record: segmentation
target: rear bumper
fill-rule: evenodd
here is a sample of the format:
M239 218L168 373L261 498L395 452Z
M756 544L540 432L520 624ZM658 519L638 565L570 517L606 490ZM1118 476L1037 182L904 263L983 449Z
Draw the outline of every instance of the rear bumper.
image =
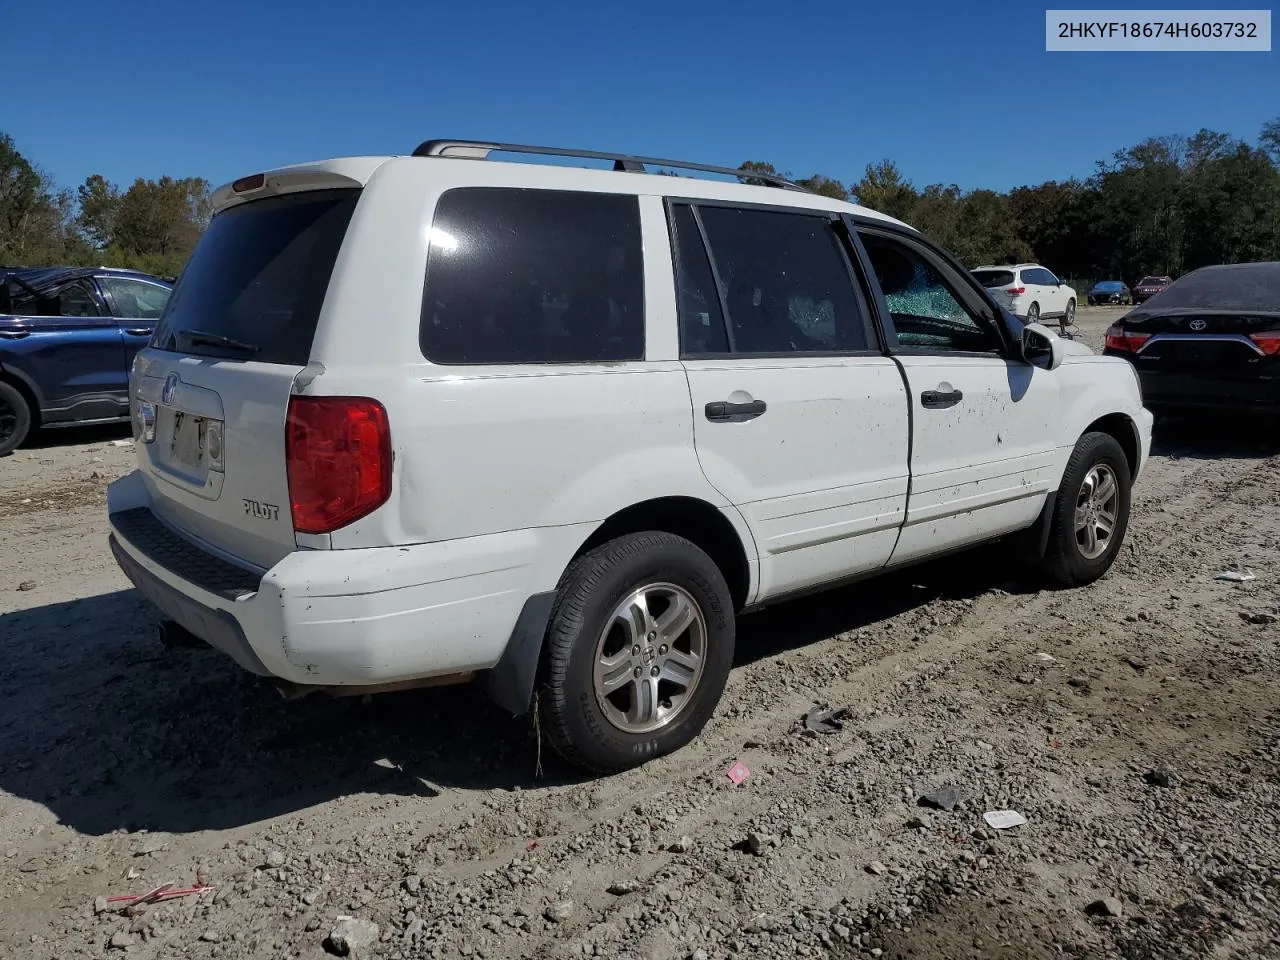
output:
M1280 379L1272 377L1244 378L1228 378L1179 373L1170 373L1139 369L1138 373L1142 388L1145 406L1156 408L1166 408L1280 411Z
M520 531L431 544L346 550L300 550L289 554L261 576L211 555L152 514L140 476L134 473L111 485L108 494L111 548L121 568L142 593L165 614L252 672L306 685L372 685L488 669L500 661L527 597L554 587L558 572L552 573L546 557L557 554L540 530ZM567 541L578 531L559 527L551 536Z

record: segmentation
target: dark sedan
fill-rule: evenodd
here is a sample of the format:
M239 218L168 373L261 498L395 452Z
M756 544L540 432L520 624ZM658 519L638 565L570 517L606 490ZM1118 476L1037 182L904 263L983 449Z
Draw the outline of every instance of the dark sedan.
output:
M1204 267L1176 280L1157 298L1129 312L1107 330L1105 354L1124 357L1133 363L1142 385L1145 405L1152 410L1205 409L1280 410L1280 261Z
M1140 304L1162 292L1173 283L1172 278L1168 276L1146 276L1132 289L1132 299L1134 304Z
M1087 294L1088 303L1092 305L1127 304L1131 301L1131 292L1127 285L1117 280L1109 280L1096 283Z

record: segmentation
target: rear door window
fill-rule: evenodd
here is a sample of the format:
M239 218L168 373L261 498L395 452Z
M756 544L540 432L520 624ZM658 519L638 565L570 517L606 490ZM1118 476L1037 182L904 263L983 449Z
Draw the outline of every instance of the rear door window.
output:
M644 302L642 252L638 199L634 196L582 192L478 187L449 190L440 198L432 226L421 317L420 348L429 361L445 364L584 363L644 359Z
M202 356L249 360L301 366L308 363L319 316L336 258L360 194L359 189L341 189L288 194L233 206L215 216L172 292L152 343L160 349Z
M833 221L825 215L700 205L698 212L707 238L728 317L729 350L736 354L848 353L869 350L873 345L865 311L861 308L848 261ZM693 320L683 317L681 326L688 330ZM691 344L685 344L685 355L691 355ZM680 302L687 309L687 297Z

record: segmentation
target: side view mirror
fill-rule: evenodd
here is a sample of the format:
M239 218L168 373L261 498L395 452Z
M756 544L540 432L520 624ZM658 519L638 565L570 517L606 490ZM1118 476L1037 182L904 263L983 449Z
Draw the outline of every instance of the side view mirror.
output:
M1031 323L1024 327L1021 340L1021 348L1023 359L1029 364L1050 371L1057 369L1065 358L1065 351L1061 340L1046 327L1038 323Z

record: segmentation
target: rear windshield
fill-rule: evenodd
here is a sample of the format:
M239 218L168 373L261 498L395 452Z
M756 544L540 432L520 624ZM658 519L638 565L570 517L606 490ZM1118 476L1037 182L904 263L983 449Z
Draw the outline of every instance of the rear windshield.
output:
M1167 284L1168 282L1167 278L1155 277L1144 277L1139 285L1142 286L1155 286Z
M1097 283L1094 289L1103 292L1112 292L1119 291L1123 288L1123 284L1118 281L1102 281Z
M167 305L152 343L156 348L196 355L298 365L308 362L319 314L335 261L360 193L358 188L288 194L232 207L215 216L187 265Z
M1014 283L1014 275L1012 271L1004 270L973 270L973 275L984 288L993 288L1006 286Z

